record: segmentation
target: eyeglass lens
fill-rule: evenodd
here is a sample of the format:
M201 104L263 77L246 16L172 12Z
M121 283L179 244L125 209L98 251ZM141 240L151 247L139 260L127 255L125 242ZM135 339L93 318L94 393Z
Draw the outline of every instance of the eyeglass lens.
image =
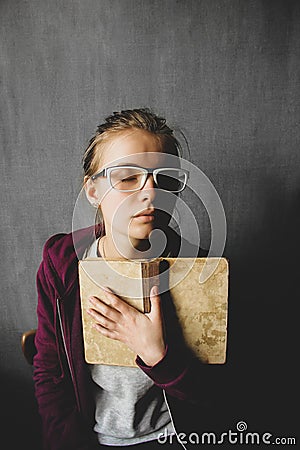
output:
M145 182L147 172L143 171L138 168L131 168L127 167L125 168L113 168L110 172L110 181L113 188L119 190L123 191L132 190L137 190L142 188ZM178 192L182 190L185 185L186 181L186 174L180 169L161 169L157 174L157 188L172 192Z

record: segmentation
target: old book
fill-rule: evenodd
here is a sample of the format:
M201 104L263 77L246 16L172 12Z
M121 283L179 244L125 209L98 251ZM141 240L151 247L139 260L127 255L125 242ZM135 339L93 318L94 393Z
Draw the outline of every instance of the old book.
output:
M125 301L142 312L149 312L150 304L149 294L152 286L158 284L161 297L162 305L172 304L173 314L168 313L164 314L164 320L167 326L170 316L176 317L184 342L194 354L198 358L204 363L213 364L223 364L226 359L228 292L228 261L224 258L157 258L151 261L143 260L107 260L100 258L87 258L79 262L79 276L82 316L85 358L88 363L127 366L136 367L135 360L136 356L126 345L118 341L102 336L93 326L94 321L86 311L90 306L88 298L93 295L105 301L101 287L108 287ZM204 273L209 274L203 282L200 275Z

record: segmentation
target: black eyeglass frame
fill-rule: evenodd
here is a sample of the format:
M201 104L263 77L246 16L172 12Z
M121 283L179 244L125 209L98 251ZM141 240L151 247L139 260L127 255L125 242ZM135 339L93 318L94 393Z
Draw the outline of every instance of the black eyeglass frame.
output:
M146 168L138 166L130 165L118 165L116 166L107 167L102 170L91 177L92 181L94 181L100 177L108 177L110 184L111 188L120 192L133 192L141 190L145 185L148 178L149 174L152 174L154 179L155 184L158 186L157 179L157 174L162 171L169 170L181 170L185 175L184 185L182 189L174 191L175 190L168 190L162 189L158 187L158 189L164 190L168 192L178 193L183 191L185 189L189 176L189 171L185 169L172 167L152 168ZM117 168L122 169L126 168L139 169L143 171L146 176L144 181L141 187L135 189L127 190L123 190L117 189L112 185L111 181L110 172Z

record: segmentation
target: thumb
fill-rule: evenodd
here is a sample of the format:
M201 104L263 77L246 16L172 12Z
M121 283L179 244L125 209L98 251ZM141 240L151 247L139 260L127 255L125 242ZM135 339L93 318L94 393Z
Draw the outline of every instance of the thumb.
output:
M161 303L159 293L158 286L153 286L150 292L150 296L151 308L150 313L147 314L151 321L154 321L158 319L161 319Z

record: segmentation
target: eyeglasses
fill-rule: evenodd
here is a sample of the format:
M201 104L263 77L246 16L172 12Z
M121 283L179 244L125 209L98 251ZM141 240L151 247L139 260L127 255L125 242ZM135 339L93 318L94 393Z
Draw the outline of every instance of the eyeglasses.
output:
M130 192L141 190L145 184L149 174L152 174L156 185L160 189L170 192L177 193L181 192L185 188L188 178L189 171L179 168L146 168L135 166L125 165L123 166L114 166L105 168L91 177L93 181L100 177L108 177L111 187L119 191Z

